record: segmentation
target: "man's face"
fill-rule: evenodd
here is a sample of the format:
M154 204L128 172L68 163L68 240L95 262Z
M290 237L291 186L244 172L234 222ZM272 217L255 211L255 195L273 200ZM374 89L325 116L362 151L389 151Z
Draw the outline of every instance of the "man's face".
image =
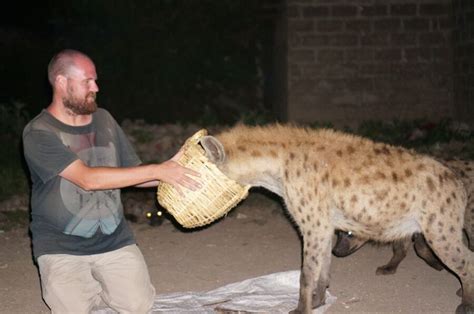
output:
M79 115L86 115L94 113L97 109L96 94L99 90L96 82L97 76L94 64L89 60L81 60L83 59L77 61L76 66L71 71L67 78L67 86L66 93L63 99L64 106L69 109L73 113Z

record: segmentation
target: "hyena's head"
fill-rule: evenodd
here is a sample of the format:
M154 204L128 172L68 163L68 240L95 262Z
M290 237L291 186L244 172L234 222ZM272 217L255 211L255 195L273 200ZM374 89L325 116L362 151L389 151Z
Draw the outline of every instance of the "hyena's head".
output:
M241 142L234 138L230 140L225 135L216 137L210 136L206 136L201 139L201 144L205 150L206 154L210 161L217 165L220 170L230 178L242 184L256 186L262 186L262 180L265 180L265 174L268 170L268 162L263 153L255 153L258 148L252 147L247 143Z
M337 231L337 239L336 244L333 249L332 252L335 256L340 257L344 257L349 255L353 253L363 246L367 241L367 239L356 237L351 232Z
M223 145L216 137L212 136L204 136L201 140L201 144L204 149L206 153L207 158L212 162L224 173L229 177L235 180L240 182L241 174L244 170L239 168L236 164L230 161Z
M285 154L284 147L289 140L287 135L290 131L279 126L253 127L239 125L214 136L206 136L201 139L201 144L204 148L209 159L216 164L219 169L230 178L244 185L256 186L263 187L279 195L282 195L283 189L282 173L283 171L282 158Z

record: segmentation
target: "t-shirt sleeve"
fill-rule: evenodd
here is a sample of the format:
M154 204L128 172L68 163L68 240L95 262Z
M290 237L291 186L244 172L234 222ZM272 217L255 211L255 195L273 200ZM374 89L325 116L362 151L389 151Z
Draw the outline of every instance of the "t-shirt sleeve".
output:
M55 134L47 131L31 131L24 135L23 140L24 152L25 158L31 171L32 171L44 182L45 182L58 175L69 165L79 157L76 154L67 148Z

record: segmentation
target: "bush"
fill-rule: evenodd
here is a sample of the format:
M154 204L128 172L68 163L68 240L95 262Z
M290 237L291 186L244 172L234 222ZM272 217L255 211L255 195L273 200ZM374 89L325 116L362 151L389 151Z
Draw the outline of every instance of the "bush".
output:
M13 102L9 104L0 104L0 144L2 148L2 152L0 155L0 176L2 179L0 186L0 201L6 199L15 194L28 193L28 177L25 171L25 166L21 144L21 137L23 129L30 117L26 108L25 104L18 102Z
M17 137L20 138L24 127L28 121L29 121L30 117L26 109L26 105L24 103L16 101L12 101L12 103L0 104L0 134L3 136Z

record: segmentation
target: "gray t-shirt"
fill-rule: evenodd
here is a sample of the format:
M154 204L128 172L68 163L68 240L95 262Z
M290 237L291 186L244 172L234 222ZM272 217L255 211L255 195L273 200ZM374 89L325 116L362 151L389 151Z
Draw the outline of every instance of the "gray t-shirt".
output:
M33 253L36 258L44 254L62 254L85 255L102 253L110 251L135 243L134 237L123 215L123 209L120 197L120 189L93 191L86 191L58 175L75 160L80 159L89 166L126 167L135 166L141 163L133 148L118 124L106 110L99 108L93 115L92 122L88 125L76 127L65 124L55 118L45 109L24 128L23 135L24 154L30 171L32 182L32 193L31 197L32 219L30 227L33 245Z

